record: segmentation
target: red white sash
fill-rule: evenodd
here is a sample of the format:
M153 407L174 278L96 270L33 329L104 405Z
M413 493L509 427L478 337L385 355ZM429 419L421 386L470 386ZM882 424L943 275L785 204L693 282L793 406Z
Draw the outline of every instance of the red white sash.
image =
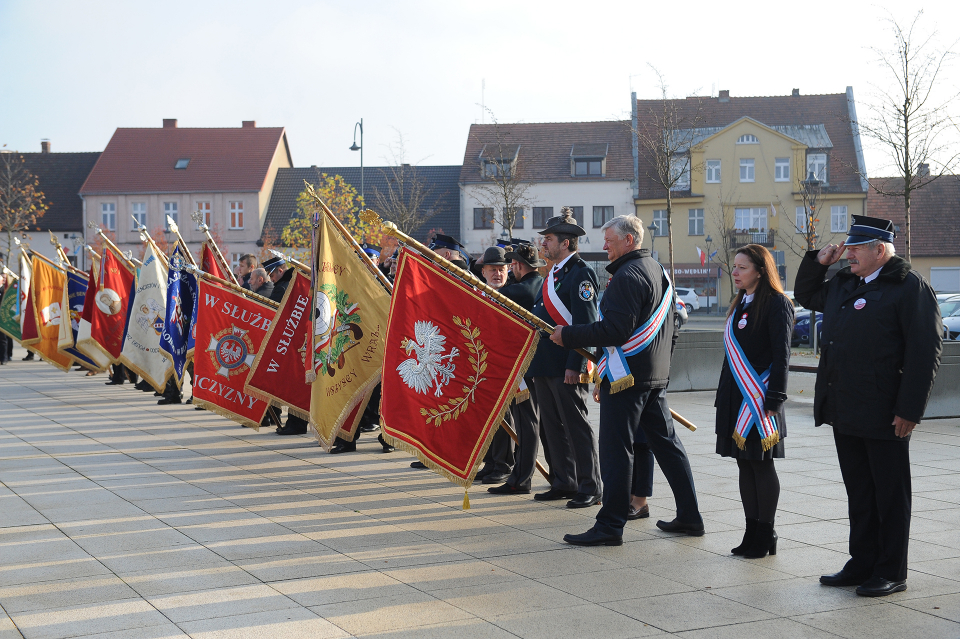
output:
M547 278L544 281L542 295L544 306L552 319L557 326L567 326L572 324L572 315L570 311L563 303L557 294L555 288L555 279L554 275L555 269L551 268Z

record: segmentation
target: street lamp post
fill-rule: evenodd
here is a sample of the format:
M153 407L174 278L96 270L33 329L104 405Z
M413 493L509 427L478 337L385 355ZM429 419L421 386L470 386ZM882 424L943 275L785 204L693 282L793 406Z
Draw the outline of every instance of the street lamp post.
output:
M801 188L799 193L804 207L805 223L806 228L802 229L804 233L808 251L816 249L816 241L818 237L815 223L818 221L816 217L820 197L822 193L822 181L817 178L812 170L808 174L808 178L800 183ZM816 326L816 311L810 310L810 342L815 356L819 350L819 341Z
M708 234L705 239L706 248L707 252L707 263L712 264L712 255L711 253L712 237ZM717 299L718 311L719 309L719 278L718 278L717 286L715 290L716 295ZM708 297L708 309L711 304L709 295Z
M648 231L650 231L651 243L651 254L655 253L654 252L655 246L655 240L656 232L658 228L653 221L647 228Z
M360 151L361 184L361 200L364 201L363 208L366 208L364 197L364 177L363 154L363 121L361 117L361 120L355 124L353 145L349 149L352 151ZM356 137L357 135L357 128L359 128L360 134L360 145L357 145Z

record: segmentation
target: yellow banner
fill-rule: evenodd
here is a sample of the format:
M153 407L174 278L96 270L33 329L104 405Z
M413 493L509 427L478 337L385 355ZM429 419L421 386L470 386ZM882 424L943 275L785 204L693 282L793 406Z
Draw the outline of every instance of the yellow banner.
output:
M67 315L64 321L62 306L63 290L66 283L66 276L64 272L51 266L39 258L34 256L32 263L33 276L31 282L30 300L33 306L40 341L29 347L47 361L63 371L68 371L74 360L58 351L59 332L62 321L69 322L69 309L66 310Z
M379 383L384 351L384 338L389 312L390 296L363 262L350 243L325 215L321 214L318 242L317 284L314 296L315 311L313 364L316 378L311 387L311 420L324 447L329 448L341 428L350 429L354 425L346 423L349 415L359 404L368 400L370 391Z

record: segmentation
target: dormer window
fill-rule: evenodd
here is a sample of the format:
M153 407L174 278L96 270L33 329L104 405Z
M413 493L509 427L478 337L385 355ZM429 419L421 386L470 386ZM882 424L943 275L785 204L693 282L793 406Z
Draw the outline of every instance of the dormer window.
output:
M506 162L484 161L484 176L488 178L504 177L509 178L511 171L511 162Z
M575 160L575 176L602 176L602 158L591 158L589 159L579 159Z
M577 143L572 145L570 155L572 177L604 177L606 172L606 160L609 147L608 143Z
M822 152L808 152L806 157L807 165L807 172L808 180L811 173L815 179L825 184L829 182L827 168L827 154Z
M186 169L190 161L190 158L182 158L178 159L175 165L175 169L181 170L182 169Z
M736 144L759 144L759 140L755 135L751 134L746 134L739 137Z
M504 178L509 179L513 177L515 165L518 159L520 148L520 144L511 144L499 143L497 144L486 144L481 151L479 157L481 173L484 178L491 179Z

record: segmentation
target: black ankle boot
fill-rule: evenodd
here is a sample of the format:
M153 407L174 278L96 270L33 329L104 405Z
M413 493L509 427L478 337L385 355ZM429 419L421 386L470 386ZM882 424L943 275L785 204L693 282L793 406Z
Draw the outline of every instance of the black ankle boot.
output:
M757 528L756 536L752 545L743 555L746 558L764 558L768 553L772 556L776 555L776 549L778 537L775 531L773 522L759 522Z
M755 538L759 520L755 519L746 518L746 526L744 535L741 544L730 551L734 555L743 555L752 545Z

